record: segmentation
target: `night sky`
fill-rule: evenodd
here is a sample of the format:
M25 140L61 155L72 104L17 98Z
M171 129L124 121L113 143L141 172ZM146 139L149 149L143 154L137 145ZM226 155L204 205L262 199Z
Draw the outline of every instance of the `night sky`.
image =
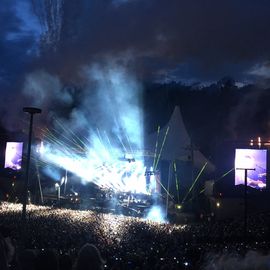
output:
M79 88L84 88L86 82L85 75L85 68L96 66L105 73L112 67L119 66L139 82L147 82L181 81L187 84L198 82L206 84L215 82L225 76L230 76L239 84L257 83L267 88L270 75L270 2L266 0L255 1L249 0L204 1L160 0L78 0L74 1L54 0L2 0L0 8L0 64L1 114L4 125L13 121L19 115L14 112L26 104L41 106L48 112L52 103L52 96L62 104L69 103L72 95L71 90L59 90L68 85L75 85ZM43 84L45 90L37 90L36 84Z
M214 163L217 156L227 171L232 166L233 156L231 140L242 140L247 141L258 136L269 139L270 133L270 108L269 104L270 74L270 1L264 0L103 0L1 0L0 11L0 86L1 95L0 116L0 148L4 146L4 141L9 139L7 133L19 133L28 134L29 115L24 113L22 108L28 106L42 108L42 114L35 117L35 137L47 139L51 144L52 153L57 146L62 149L61 139L67 134L87 142L87 147L95 154L93 160L111 143L115 149L132 148L136 150L145 147L146 130L154 133L157 129L157 125L165 126L175 106L181 104L181 110L187 131L200 151ZM178 86L174 88L173 82L177 82L187 90L192 90L194 85L202 87L205 91L189 91L185 95L180 92ZM55 132L55 141L50 142L43 127ZM231 78L235 84L223 86L221 78ZM57 166L63 165L54 161L63 153L58 153L49 160ZM228 153L216 150L216 145L222 145ZM144 94L148 99L143 102ZM214 96L218 89L220 94Z

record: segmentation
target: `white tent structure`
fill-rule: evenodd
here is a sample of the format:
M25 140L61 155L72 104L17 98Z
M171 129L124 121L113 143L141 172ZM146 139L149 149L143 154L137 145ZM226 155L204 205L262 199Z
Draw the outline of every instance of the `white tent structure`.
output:
M180 170L181 164L191 164L190 168L195 171L200 171L205 165L204 173L211 173L215 171L215 166L197 149L193 146L192 141L186 129L180 110L179 106L176 106L167 124L156 132L150 135L146 139L146 147L150 152L154 153L155 158L154 167L158 167L158 165L163 159L171 163L175 163ZM182 183L187 186L191 185L194 179L190 179L194 177L192 175L189 179L185 179Z

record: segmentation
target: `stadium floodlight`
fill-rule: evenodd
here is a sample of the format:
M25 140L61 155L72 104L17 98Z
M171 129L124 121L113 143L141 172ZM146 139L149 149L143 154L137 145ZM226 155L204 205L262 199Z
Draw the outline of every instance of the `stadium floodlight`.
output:
M23 112L26 112L32 115L39 113L43 112L42 111L41 109L33 107L24 107L23 110Z

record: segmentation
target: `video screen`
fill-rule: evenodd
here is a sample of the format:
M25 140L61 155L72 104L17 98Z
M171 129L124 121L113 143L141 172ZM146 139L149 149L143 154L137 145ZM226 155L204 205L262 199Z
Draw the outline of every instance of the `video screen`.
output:
M266 187L267 167L267 150L255 149L236 149L235 154L235 185L245 185L245 169L247 169L247 185L253 188L262 189Z
M22 159L23 143L21 142L7 142L6 144L5 159L5 163L4 167L6 168L10 168L14 170L20 170L22 165Z

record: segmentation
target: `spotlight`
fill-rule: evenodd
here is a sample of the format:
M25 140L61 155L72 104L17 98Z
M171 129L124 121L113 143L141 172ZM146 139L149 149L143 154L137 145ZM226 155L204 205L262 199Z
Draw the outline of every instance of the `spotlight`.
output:
M135 159L132 154L128 153L126 153L124 157L124 159L128 161L129 163L134 162L135 162Z
M151 170L146 170L145 172L145 176L148 176L155 175L155 172Z

